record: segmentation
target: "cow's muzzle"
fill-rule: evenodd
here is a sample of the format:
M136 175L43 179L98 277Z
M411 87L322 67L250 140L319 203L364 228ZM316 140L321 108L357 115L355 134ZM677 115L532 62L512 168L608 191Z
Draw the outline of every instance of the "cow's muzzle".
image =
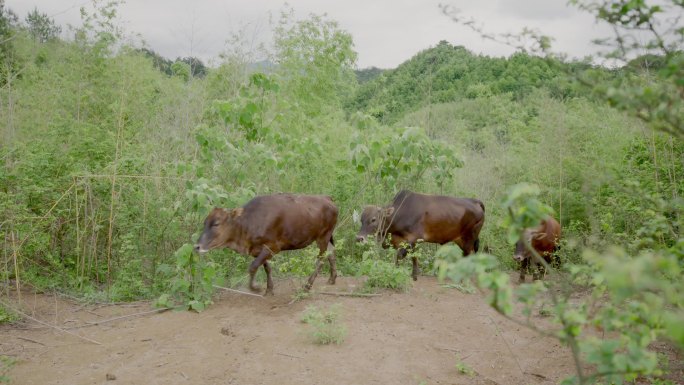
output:
M515 254L513 257L513 258L515 261L522 262L524 260L524 256L519 254Z
M364 242L366 240L366 236L362 235L357 235L356 237L356 241L359 242Z
M200 254L201 255L202 255L208 252L210 250L204 249L203 249L201 245L198 243L199 244L195 244L193 249L194 251L195 252Z

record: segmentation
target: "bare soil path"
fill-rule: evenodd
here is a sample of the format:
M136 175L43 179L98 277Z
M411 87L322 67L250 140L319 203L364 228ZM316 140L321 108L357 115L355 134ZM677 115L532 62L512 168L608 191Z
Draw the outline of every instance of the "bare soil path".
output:
M433 277L420 277L408 293L382 292L381 296L365 298L341 297L316 294L307 299L289 304L299 283L295 281L277 281L275 297L261 298L229 293L219 293L213 306L201 313L166 311L92 326L73 328L86 323L151 310L148 302L111 306L83 305L46 295L23 294L22 307L33 317L101 343L97 345L71 335L33 323L0 326L0 354L14 356L17 362L9 373L12 384L264 384L497 384L554 384L574 371L568 350L552 339L545 338L500 317L488 307L479 294L468 295L439 285ZM340 303L343 322L349 331L342 345L313 345L299 319L307 305L325 306ZM361 284L355 278L340 278L336 286L326 286L319 280L313 288L319 291L350 291ZM475 370L473 375L462 374L455 366L458 361Z

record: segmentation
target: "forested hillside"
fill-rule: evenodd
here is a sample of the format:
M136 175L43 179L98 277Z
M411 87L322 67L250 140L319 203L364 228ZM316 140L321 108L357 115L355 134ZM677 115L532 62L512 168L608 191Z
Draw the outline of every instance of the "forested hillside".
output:
M642 256L673 263L664 282L679 282L680 288L668 287L668 298L658 305L670 312L651 327L661 332L682 319L681 273L683 254L684 141L661 130L655 113L648 121L599 91L623 79L638 80L638 84L661 84L652 67L633 62L623 68L607 69L520 53L507 58L481 56L441 40L394 69L356 72L352 36L326 17L312 16L302 21L287 13L275 28L272 62L266 74L245 59L251 56L237 45L216 67L208 67L194 58L165 59L123 31L114 6L86 7L81 25L60 32L46 14L14 15L2 6L0 21L0 116L2 131L0 182L0 280L7 291L10 283L82 297L119 301L162 296L164 305L188 301L197 311L211 302L212 281L230 287L244 284L250 257L224 250L210 252L207 258L196 259L190 250L211 207L239 207L258 194L293 192L331 195L341 211L335 236L340 269L344 275L367 274L369 255L391 256L368 245L355 245L356 215L366 204L387 204L400 189L478 198L485 203L487 216L481 236L482 247L505 271L514 267L509 233L511 196L532 196L536 190L510 189L521 182L538 186L538 200L551 208L563 227L562 270L570 276L589 265L598 282L582 281L588 286L606 283L604 264L587 261L587 255ZM314 267L315 249L277 255L273 260L277 276L306 276ZM422 272L435 275L435 246L420 245ZM681 54L647 57L681 75ZM592 83L577 81L576 75L590 71ZM0 310L0 321L11 318L7 310ZM666 90L682 91L668 83ZM588 324L589 315L577 323ZM521 213L535 211L524 206Z

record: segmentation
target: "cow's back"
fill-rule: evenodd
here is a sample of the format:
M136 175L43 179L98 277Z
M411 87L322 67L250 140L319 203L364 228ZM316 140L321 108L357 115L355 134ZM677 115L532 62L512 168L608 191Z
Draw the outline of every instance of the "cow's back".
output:
M391 220L390 232L404 234L410 234L420 239L424 239L429 242L444 243L461 237L463 233L469 232L484 220L484 205L479 200L473 199L415 193L407 191L402 191L396 195L392 205L396 212ZM475 231L479 233L479 228Z
M270 243L274 241L284 245L285 249L303 247L311 242L326 232L332 232L337 222L338 210L330 197L321 195L283 194L276 194L256 197L243 206L243 213L241 217L241 223L247 237L251 238L255 242L261 242Z
M551 253L557 245L561 235L561 228L559 223L553 218L549 216L543 220L539 227L534 232L531 244L534 249L541 254Z

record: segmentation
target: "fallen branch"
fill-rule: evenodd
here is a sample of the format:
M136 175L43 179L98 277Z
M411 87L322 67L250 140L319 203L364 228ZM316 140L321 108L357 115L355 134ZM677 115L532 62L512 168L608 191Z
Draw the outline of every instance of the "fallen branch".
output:
M288 357L300 359L303 359L303 357L296 356L283 353L276 352L276 354Z
M37 319L9 305L3 301L0 301L2 305L23 316L31 320L40 324L57 330L74 336L94 344L102 346L102 343L86 337L80 335L65 329L52 325L45 322Z
M528 374L544 380L548 380L548 377L544 376L544 375L532 372L525 372L523 373Z
M320 292L313 292L313 294L320 294L327 295L340 296L361 297L377 297L383 295L381 294L362 293L334 292L324 292L318 291Z
M48 346L43 343L29 338L21 337L15 337L18 339L24 340L30 342L44 346Z
M214 288L221 289L223 290L237 293L252 296L259 297L263 298L263 295L256 294L242 291L224 287L216 285L213 285Z
M161 309L156 309L148 311L131 314L112 318L98 321L87 321L87 323L83 325L80 325L67 328L68 330L92 326L110 322L123 319L155 313L166 311L172 308L159 308Z

